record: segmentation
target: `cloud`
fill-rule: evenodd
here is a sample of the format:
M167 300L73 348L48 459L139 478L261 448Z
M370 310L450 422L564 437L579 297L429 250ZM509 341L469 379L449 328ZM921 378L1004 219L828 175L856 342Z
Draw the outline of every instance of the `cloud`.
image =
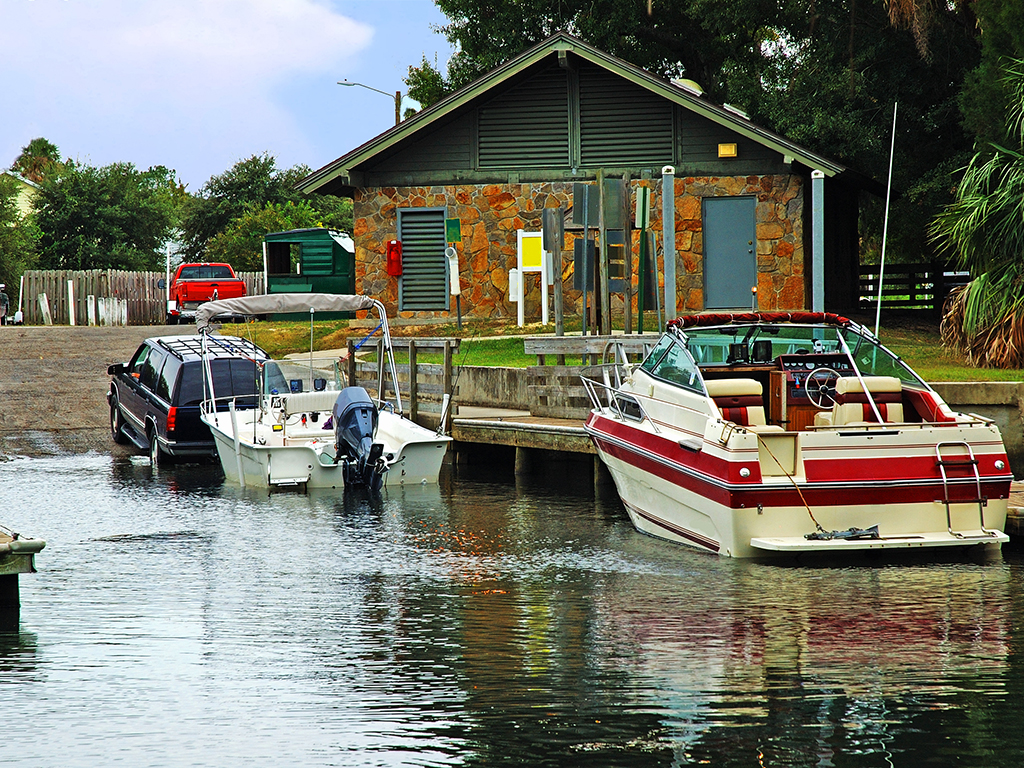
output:
M1 0L9 44L0 48L0 67L7 106L16 105L21 119L0 125L0 151L11 154L10 160L0 155L0 165L7 166L22 145L43 134L73 158L85 150L97 165L123 159L139 164L187 165L189 149L214 150L225 158L219 172L243 155L273 149L272 142L290 144L293 151L304 139L289 110L280 104L280 95L290 82L333 77L371 44L374 30L337 12L326 1L309 0ZM210 175L190 179L193 190Z

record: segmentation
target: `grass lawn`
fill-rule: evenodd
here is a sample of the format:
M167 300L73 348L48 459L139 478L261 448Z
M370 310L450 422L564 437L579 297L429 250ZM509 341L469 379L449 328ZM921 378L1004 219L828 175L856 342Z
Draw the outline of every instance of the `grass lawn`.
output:
M942 347L937 323L905 315L888 318L883 316L879 334L883 344L902 358L927 381L1024 381L1024 370L981 369L967 366L962 359ZM391 329L394 336L414 336L462 338L461 347L454 359L457 365L524 367L535 365L535 358L524 354L522 336L553 333L553 324L544 327L538 323L521 327L507 321L466 319L460 331L454 323L419 326L396 326ZM223 333L250 337L273 357L280 357L288 353L309 351L311 326L304 322L254 322L241 325L224 325ZM350 329L348 321L316 321L313 327L313 346L315 350L345 348L348 337L360 340L372 331L362 325ZM421 353L417 358L424 363L441 363L441 355ZM874 316L854 318L873 330ZM565 325L567 331L579 331L579 322ZM579 364L580 360L567 359L567 364ZM653 331L653 322L645 330Z

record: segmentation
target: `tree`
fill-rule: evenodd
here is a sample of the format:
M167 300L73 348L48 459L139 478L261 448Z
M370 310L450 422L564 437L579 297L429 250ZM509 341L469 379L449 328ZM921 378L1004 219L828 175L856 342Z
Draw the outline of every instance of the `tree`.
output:
M316 213L317 224L350 233L352 226L352 201L329 195L303 195L295 189L296 184L311 172L307 165L297 165L288 169L278 169L274 157L265 153L240 161L223 174L213 176L203 187L199 194L189 200L182 226L182 237L185 257L194 261L213 256L208 249L219 234L237 230L235 223L244 218L251 223L252 213L269 207L303 203Z
M129 163L115 163L101 168L69 160L56 172L43 179L40 192L34 201L36 223L40 231L39 248L39 267L47 269L153 269L162 265L161 249L177 221L177 203L184 191L172 170L157 165L141 172Z
M979 64L969 75L963 89L961 104L966 126L979 139L979 147L992 142L1000 143L1008 139L1006 116L1012 108L1013 94L1004 76L1006 60L1024 56L1024 2L1020 0L977 0L973 3L981 36L982 46Z
M0 174L0 282L8 286L7 292L13 301L17 300L15 290L24 271L33 265L35 258L35 244L38 234L31 220L20 217L17 205L18 182L7 174Z
M683 76L697 81L711 100L742 106L756 122L868 175L886 178L893 101L901 103L890 232L892 254L917 261L931 252L924 234L928 220L952 198L947 172L968 162L974 138L964 130L959 109L960 90L967 75L979 62L980 43L971 3L961 0L945 3L917 0L851 3L846 0L735 0L729 3L694 0L527 0L496 4L487 0L434 0L450 22L440 30L457 49L444 74L427 62L410 69L406 81L426 107L435 93L454 90L559 30L565 30L601 49L665 78ZM881 206L877 207L876 230L881 231Z
M931 230L932 237L962 268L970 270L972 282L952 295L941 324L944 343L965 354L971 363L985 367L1024 368L1024 261L1020 258L1024 250L1024 113L1024 60L1014 60L1005 66L1005 83L1011 98L1006 133L1013 138L1012 148L994 145L976 154L969 164L957 189L955 201L936 218Z
M262 249L263 238L267 233L320 226L318 213L305 201L294 203L290 201L282 204L268 203L261 207L251 204L247 205L242 215L232 220L226 229L218 234L209 242L206 254L210 260L229 263L238 271L259 271L263 270Z
M285 170L278 169L275 158L266 152L240 161L223 173L210 178L187 207L182 226L185 257L195 261L202 257L210 240L226 229L232 220L241 216L250 205L260 208L269 203L280 204L300 201L300 195L294 188L295 184L309 173L309 168L301 165Z
M432 64L425 56L419 67L409 66L407 76L404 80L407 86L407 94L424 108L435 104L453 90L450 84L446 81L444 75L436 68L436 61Z
M32 140L24 147L12 165L11 170L36 183L43 181L46 176L59 168L61 159L58 147L51 142L41 137Z

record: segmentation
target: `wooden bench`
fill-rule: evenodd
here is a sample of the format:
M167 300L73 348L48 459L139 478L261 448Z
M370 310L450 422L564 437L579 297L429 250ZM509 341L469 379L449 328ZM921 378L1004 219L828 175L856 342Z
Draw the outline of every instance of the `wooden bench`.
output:
M585 365L588 359L594 363L600 362L611 341L618 345L628 354L636 358L642 357L657 341L661 334L645 334L640 335L584 336L557 336L551 335L528 337L524 338L524 352L528 355L536 355L538 365L545 365L547 355L556 355L558 365L564 365L566 356L581 356Z

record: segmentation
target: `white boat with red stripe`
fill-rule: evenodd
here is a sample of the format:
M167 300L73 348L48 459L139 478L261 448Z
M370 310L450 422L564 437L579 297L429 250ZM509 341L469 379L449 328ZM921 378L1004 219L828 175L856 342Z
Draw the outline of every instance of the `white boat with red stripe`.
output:
M804 312L689 315L672 321L642 362L630 363L619 353L616 362L586 369L583 380L594 405L586 427L638 531L726 556L754 557L813 552L964 547L996 549L1008 540L1004 528L1012 473L998 427L982 416L954 412L930 386L862 326L836 314Z

